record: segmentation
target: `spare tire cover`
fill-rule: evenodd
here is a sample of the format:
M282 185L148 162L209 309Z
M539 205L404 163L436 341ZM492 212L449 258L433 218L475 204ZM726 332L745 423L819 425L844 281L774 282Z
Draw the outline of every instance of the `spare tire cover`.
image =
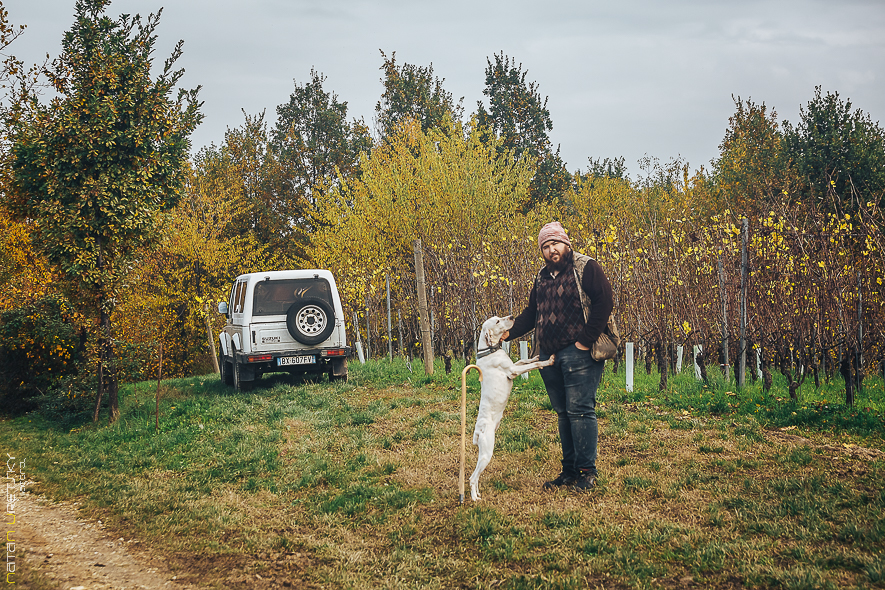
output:
M317 297L305 297L294 303L287 312L287 328L291 336L297 341L306 345L316 345L326 340L331 334L335 326L335 318L333 308L324 300Z

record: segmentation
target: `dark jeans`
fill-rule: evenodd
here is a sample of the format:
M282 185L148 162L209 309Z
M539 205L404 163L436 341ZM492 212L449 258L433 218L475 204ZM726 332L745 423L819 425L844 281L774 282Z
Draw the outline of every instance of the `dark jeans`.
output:
M597 453L598 427L595 409L597 391L605 365L604 361L595 361L589 351L580 350L573 344L556 353L555 363L540 370L553 408L558 416L559 432L563 451L562 468L564 473L571 475L587 472L597 475L596 465ZM549 358L550 354L540 354L541 361Z

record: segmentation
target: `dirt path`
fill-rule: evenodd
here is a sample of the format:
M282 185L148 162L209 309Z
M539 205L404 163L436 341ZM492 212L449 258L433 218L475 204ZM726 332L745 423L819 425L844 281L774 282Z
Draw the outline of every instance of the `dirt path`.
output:
M82 519L72 504L47 504L39 497L27 492L17 496L15 530L17 546L24 555L24 566L20 580L22 584L12 587L57 588L61 590L83 590L188 589L194 586L179 583L162 565L136 549L139 541L133 539L115 538L105 531L100 521L90 522Z

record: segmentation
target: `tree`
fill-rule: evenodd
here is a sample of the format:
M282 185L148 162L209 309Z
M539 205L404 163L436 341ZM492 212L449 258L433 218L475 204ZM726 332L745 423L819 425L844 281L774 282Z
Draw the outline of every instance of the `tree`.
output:
M278 248L286 248L291 237L289 224L278 192L280 172L280 167L271 149L263 112L253 117L244 112L245 123L240 127L226 129L224 146L217 150L213 146L198 158L204 164L202 170L211 174L204 179L222 182L233 181L231 187L243 201L242 214L234 222L241 235L251 234L258 240ZM213 179L213 172L217 174Z
M530 193L532 203L545 202L562 195L569 189L572 180L559 154L559 149L553 152L548 134L553 126L547 104L547 98L541 98L536 82L526 82L527 71L503 53L494 55L494 64L487 59L485 95L489 98L489 107L487 111L482 102L478 102L477 120L480 127L484 128L501 140L499 146L500 151L510 150L518 157L527 157L534 161L535 172Z
M490 99L488 112L482 102L478 102L478 124L491 130L501 139L501 148L511 150L518 156L528 153L536 158L550 150L550 143L548 133L553 127L547 104L547 98L541 98L536 82L526 82L527 71L522 71L522 64L516 65L515 59L509 58L503 53L494 55L494 65L487 57L486 86L482 93Z
M77 374L78 353L83 344L78 333L76 312L67 301L57 295L38 297L17 307L0 312L0 406L6 411L33 410L38 396L48 395L64 378Z
M505 277L517 276L510 270L528 256L533 264L539 253L533 240L540 225L526 223L518 211L518 204L525 201L532 170L526 161L515 161L511 154L497 155L495 143L483 142L475 128L461 129L460 124L424 133L416 120L409 120L361 162L362 174L334 189L318 206L325 221L319 229L312 257L318 267L330 269L336 277L345 306L355 311L367 308L366 301L380 305L385 289L385 273L390 276L394 300L400 302L403 320L415 326L413 240L422 240L429 297L437 324L436 342L447 341L446 348L463 349L453 341L473 342L473 328L489 315L508 308L508 297L527 296L535 269L511 283ZM480 296L486 288L495 293L495 304ZM514 243L525 256L515 255Z
M74 26L63 36L62 53L45 72L57 95L47 106L31 98L28 114L12 134L12 174L8 207L18 216L33 220L35 237L51 264L63 272L75 296L97 318L100 329L100 361L99 400L105 385L108 390L112 422L119 416L114 346L110 318L134 253L157 237L157 214L175 206L181 193L190 135L200 119L197 89L187 91L180 89L176 101L170 95L184 72L171 69L182 52L182 42L178 43L155 80L151 75L152 57L160 12L143 19L124 15L115 20L103 14L111 0L77 0Z
M28 222L14 220L6 209L0 209L0 283L6 286L6 295L0 305L0 310L10 310L36 298L43 297L52 284L52 277L44 257L36 250L30 240ZM9 22L7 10L0 1L0 88L3 92L0 102L0 116L2 120L0 127L0 166L4 172L0 177L0 183L8 183L9 153L9 129L14 127L21 110L20 103L23 91L28 89L33 81L36 67L26 72L22 62L12 55L5 53L8 48L25 30L25 25L15 26ZM4 200L8 190L0 186ZM6 206L3 201L0 206Z
M30 240L29 223L12 220L7 212L0 210L0 284L5 285L5 295L0 304L0 310L8 310L19 306L33 299L41 297L53 291L53 276L45 258Z
M26 25L12 25L8 19L8 12L0 0L0 60L0 88L3 94L0 98L0 112L3 118L3 125L0 129L0 147L3 155L7 156L8 146L8 135L7 130L14 125L21 111L20 107L24 97L28 96L39 81L39 73L46 64L32 66L26 69L23 62L13 55L5 53L10 45L24 33Z
M549 202L556 198L563 197L571 189L573 178L566 168L565 164L560 155L559 147L554 151L549 151L543 154L537 161L537 165L530 189L530 203Z
M382 79L384 90L380 101L375 105L377 132L383 137L389 137L404 120L413 118L419 122L424 133L435 128L452 128L443 125L444 120L460 121L463 111L460 100L456 106L451 93L445 91L441 84L445 81L434 76L433 66L423 67L405 63L401 66L396 65L394 51L389 58L381 51L384 62L380 69L385 73Z
M14 56L5 54L5 50L25 31L25 25L13 26L8 19L8 12L0 1L0 58L4 59L0 65L0 87L9 92L10 85L15 79L21 80L24 73L23 63Z
M347 121L347 102L339 102L337 95L323 90L326 77L312 69L309 82L299 86L297 82L288 102L277 106L278 119L272 135L271 148L280 166L279 208L281 214L299 226L307 226L319 194L337 183L337 174L347 179L358 172L360 154L371 151L372 143L368 128L362 120Z
M773 109L769 111L764 103L759 105L749 100L743 101L738 97L734 99L736 111L729 119L728 128L720 146L720 156L714 163L714 176L725 201L724 205L732 210L749 215L759 210L766 213L770 205L783 201L782 196L785 190L789 192L790 176L783 148L783 135L780 130L776 113Z
M295 260L303 258L308 238L308 220L311 214L305 203L293 201L291 191L287 188L286 171L277 156L268 133L263 111L254 117L244 112L245 122L239 127L226 129L224 143L219 147L213 145L202 149L194 159L197 183L201 190L226 193L239 200L237 212L227 229L240 237L251 236L256 242L266 245L282 256Z
M604 178L625 180L628 178L625 163L625 158L623 156L615 158L610 158L598 159L588 158L590 166L585 176L595 178Z
M815 97L800 112L801 119L796 127L784 122L786 148L804 188L804 195L824 203L826 208L840 215L853 212L868 201L885 205L885 131L860 109L852 112L851 100L842 101L837 93L828 93L823 97L819 85L815 90Z

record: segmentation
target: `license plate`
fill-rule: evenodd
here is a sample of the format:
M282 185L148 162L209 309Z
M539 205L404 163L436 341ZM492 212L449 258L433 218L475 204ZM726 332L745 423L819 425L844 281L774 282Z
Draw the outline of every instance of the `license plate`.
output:
M311 364L316 364L316 357L312 355L307 356L279 357L277 360L277 365L280 366L296 365Z

